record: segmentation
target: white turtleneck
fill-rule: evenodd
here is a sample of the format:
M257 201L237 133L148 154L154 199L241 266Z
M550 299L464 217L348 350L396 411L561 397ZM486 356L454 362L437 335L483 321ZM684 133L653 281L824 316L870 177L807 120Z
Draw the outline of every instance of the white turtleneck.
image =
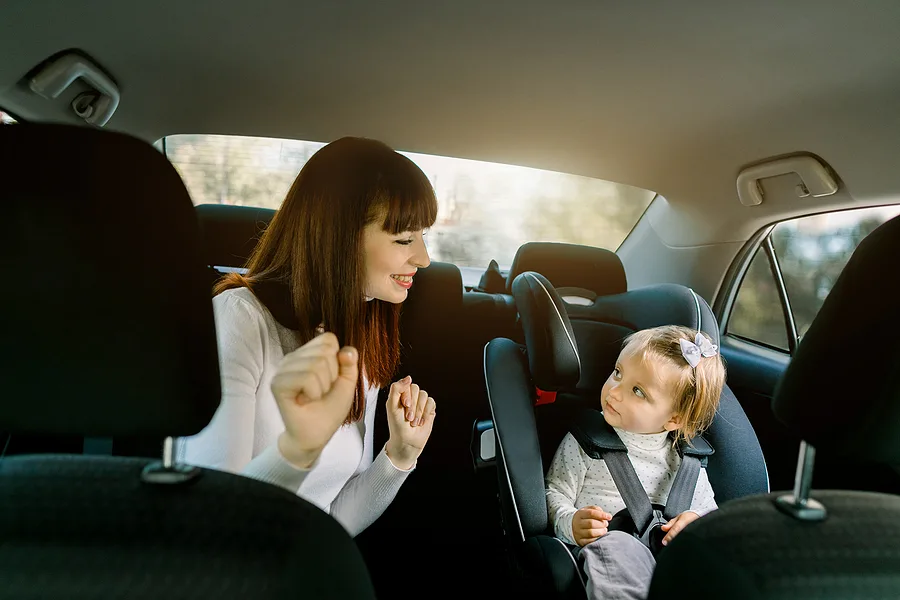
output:
M575 544L572 528L572 519L578 509L589 506L598 506L613 515L626 508L604 460L589 457L571 434L567 434L558 448L546 477L546 494L550 521L553 525L555 535L567 543ZM614 428L619 437L628 449L628 456L651 502L655 504L665 504L675 476L681 463L681 458L665 432L654 434L637 434ZM701 470L690 508L701 516L717 508L705 468Z

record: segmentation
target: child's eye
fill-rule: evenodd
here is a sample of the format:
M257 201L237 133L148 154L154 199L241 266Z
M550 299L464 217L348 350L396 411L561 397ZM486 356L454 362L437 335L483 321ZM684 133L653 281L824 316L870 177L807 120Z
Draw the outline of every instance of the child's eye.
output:
M633 391L637 397L641 398L645 398L646 397L642 390L638 387L634 387Z
M617 367L616 367L613 372L613 377L617 380L621 378L621 373L619 368Z

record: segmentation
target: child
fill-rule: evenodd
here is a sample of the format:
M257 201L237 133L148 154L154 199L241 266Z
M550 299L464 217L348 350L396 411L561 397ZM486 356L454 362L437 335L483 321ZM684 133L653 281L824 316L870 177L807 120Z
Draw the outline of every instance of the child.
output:
M717 349L706 336L686 327L664 326L637 332L626 339L613 372L603 386L600 399L603 416L628 449L628 455L651 502L664 505L681 462L676 443L680 438L688 442L710 425L716 410L725 379L725 368ZM570 432L563 440L557 451L547 475L546 491L550 520L559 539L581 547L588 579L588 598L645 598L656 561L647 547L629 533L619 531L607 532L609 519L626 506L604 461L589 457ZM717 507L705 469L701 469L690 508L665 524L663 544L667 544L688 524Z

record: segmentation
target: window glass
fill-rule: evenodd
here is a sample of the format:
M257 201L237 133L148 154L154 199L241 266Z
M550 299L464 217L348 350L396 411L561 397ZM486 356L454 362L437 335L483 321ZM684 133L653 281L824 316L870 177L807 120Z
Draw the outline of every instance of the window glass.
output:
M886 221L900 214L900 206L894 205L813 215L778 223L770 234L800 340L805 334L834 284L860 242L871 232ZM787 351L788 346L782 309L775 281L765 252L761 249L756 253L740 286L727 328L728 333Z
M883 223L900 213L900 206L890 206L835 212L805 217L780 223L774 229L771 235L787 292L798 333L801 339L808 329L834 284L862 239Z
M419 165L435 187L439 203L438 220L426 238L433 259L482 270L495 258L502 269L509 268L518 247L527 241L553 241L592 245L615 250L631 230L656 194L645 190L591 178L523 167L430 155L403 153ZM176 135L165 138L166 153L183 178L195 204L211 203L234 204L277 208L300 169L322 143L266 138L212 135Z
M742 281L728 322L727 333L764 344L785 351L789 349L783 310L781 305L775 280L771 270L769 260L763 248L759 248L754 256Z

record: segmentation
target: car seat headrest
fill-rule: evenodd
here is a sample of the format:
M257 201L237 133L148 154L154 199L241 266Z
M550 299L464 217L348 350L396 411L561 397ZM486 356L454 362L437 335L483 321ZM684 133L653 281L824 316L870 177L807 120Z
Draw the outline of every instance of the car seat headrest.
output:
M10 282L3 290L4 321L0 370L6 402L0 403L0 429L13 434L73 434L87 436L182 436L196 433L209 423L220 401L220 387L214 323L205 265L201 257L196 215L184 184L169 161L149 144L126 135L83 127L30 124L0 127L0 161L7 175L0 190L4 212L0 242L0 263Z
M230 205L204 204L196 207L200 228L206 263L210 266L243 267L257 244L261 235L271 221L276 211L271 209Z
M521 246L516 253L507 281L511 291L513 281L519 274L529 271L540 273L556 288L579 288L590 291L597 296L602 296L621 293L627 291L627 285L625 271L621 261L615 253L601 248L570 244L542 242L530 242Z
M575 337L563 302L549 281L540 274L528 271L518 275L513 282L512 291L520 317L525 339L530 371L535 385L543 391L556 391L560 389L573 388L577 385L581 375L581 363Z
M896 266L900 258L900 217L896 217L877 228L862 241L851 257L800 343L776 391L772 404L775 415L800 437L816 447L827 447L836 453L893 465L900 465L900 361L900 318L898 314L900 283Z
M582 363L582 374L578 387L582 390L599 392L613 368L624 338L635 331L665 325L678 325L701 330L711 338L715 344L720 345L717 320L706 301L691 289L677 284L658 284L635 289L626 293L599 297L587 305L566 304L567 311L578 340Z

